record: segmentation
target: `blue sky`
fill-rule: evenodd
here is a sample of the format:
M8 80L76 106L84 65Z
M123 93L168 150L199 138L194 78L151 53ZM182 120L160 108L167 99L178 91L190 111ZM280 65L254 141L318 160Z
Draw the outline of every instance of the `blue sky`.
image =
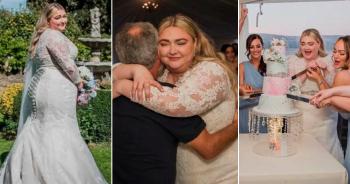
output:
M249 13L248 15L249 19L249 33L269 33L299 36L304 29L311 28L315 28L319 30L322 35L350 35L350 0L346 1L320 2L274 3L267 3L263 4L262 9L263 15L259 15L259 26L256 28L256 16L259 10L259 4L251 4L247 5Z
M9 9L18 10L20 7L20 5L24 6L26 2L26 0L0 0L0 7L2 8Z

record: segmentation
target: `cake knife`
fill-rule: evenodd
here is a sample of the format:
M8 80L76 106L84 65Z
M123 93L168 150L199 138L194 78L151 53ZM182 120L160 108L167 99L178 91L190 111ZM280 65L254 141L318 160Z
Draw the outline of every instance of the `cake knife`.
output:
M287 99L288 98L300 101L307 103L309 103L310 100L308 98L300 96L298 96L290 94L285 94L287 95Z
M258 97L262 95L264 93L258 92L256 93L251 94L250 93L249 98Z
M307 72L308 69L306 69L296 74L291 77L291 80L294 80L295 79L301 75L302 75Z

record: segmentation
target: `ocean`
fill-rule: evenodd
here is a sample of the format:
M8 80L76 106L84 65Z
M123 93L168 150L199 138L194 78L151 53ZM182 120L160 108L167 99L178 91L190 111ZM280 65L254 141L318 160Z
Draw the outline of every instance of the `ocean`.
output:
M295 55L297 52L299 48L287 48L286 54L287 56L291 55ZM326 49L326 53L330 55L332 54L332 50Z

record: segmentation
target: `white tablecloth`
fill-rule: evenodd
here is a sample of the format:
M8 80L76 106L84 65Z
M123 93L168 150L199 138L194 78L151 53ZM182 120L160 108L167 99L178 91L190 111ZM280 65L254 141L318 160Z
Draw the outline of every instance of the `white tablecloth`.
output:
M348 176L345 168L324 149L315 139L308 135L304 135L298 143L297 150L298 148L297 154L287 157L278 158L274 157L266 157L258 155L252 151L254 145L263 140L267 137L261 137L258 139L253 140L248 134L239 134L239 174L240 184L347 184Z

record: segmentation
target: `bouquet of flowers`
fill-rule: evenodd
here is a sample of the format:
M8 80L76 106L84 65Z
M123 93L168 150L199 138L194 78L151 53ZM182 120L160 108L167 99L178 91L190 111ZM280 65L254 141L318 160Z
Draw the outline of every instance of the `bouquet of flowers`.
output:
M77 101L78 105L87 105L91 99L96 97L97 95L96 88L96 80L94 80L94 78L93 74L88 68L84 66L83 66L78 67L78 68L80 76L83 81L83 87L80 89L79 90Z

